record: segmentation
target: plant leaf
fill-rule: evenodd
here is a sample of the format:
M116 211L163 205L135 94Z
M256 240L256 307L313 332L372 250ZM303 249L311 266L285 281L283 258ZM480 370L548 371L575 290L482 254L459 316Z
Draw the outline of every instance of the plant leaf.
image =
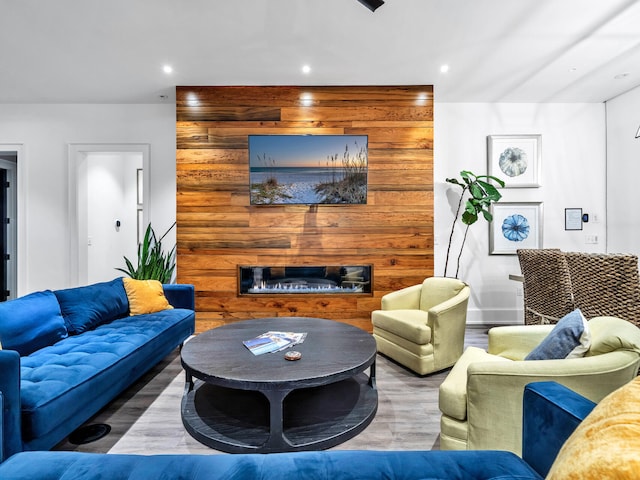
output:
M456 223L460 214L461 206L465 193L465 189L469 190L470 196L465 203L464 209L461 215L461 221L467 225L458 257L458 268L455 273L457 278L460 263L460 259L465 243L467 237L468 227L478 220L478 216L481 212L484 218L489 222L493 221L493 217L488 209L492 203L498 202L502 198L501 194L492 182L496 182L499 186L504 187L505 182L495 176L487 175L479 175L477 176L468 170L461 170L460 175L461 181L454 178L447 178L446 182L461 186L462 190L453 221L445 260L444 275L447 276L447 269Z
M158 280L164 283L170 283L175 267L175 244L168 253L164 253L162 246L162 240L176 224L175 222L159 240L150 224L148 225L142 242L138 245L137 254L137 264L136 268L126 256L124 258L126 269L120 268L115 269L126 274L135 279L149 279Z
M478 217L475 211L471 212L467 210L461 215L461 219L464 224L469 225L470 225L474 223L478 220Z

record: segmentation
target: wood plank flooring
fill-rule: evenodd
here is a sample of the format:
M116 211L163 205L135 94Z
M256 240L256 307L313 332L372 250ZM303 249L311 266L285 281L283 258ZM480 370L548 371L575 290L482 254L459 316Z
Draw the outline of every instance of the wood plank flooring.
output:
M178 349L156 366L135 384L90 420L87 424L106 423L111 426L111 432L102 439L82 445L72 444L66 439L53 449L57 450L108 453L135 453L144 454L189 453L214 454L219 452L202 445L185 432L180 416L180 405L184 384L184 379ZM359 435L333 449L370 449L397 450L439 449L439 432L438 387L448 374L448 370L431 375L419 376L380 354L377 361L377 382L379 397L378 413L372 423ZM488 327L467 327L465 344L486 348Z

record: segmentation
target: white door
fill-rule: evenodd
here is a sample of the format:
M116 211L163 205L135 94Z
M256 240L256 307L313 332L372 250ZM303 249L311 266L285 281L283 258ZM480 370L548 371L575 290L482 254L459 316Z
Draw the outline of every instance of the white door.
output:
M125 268L125 256L135 264L137 256L138 232L137 217L138 206L137 199L137 171L142 171L142 154L135 152L131 153L109 152L93 152L86 155L87 169L87 280L88 284L110 280L124 274L116 270L116 267Z
M148 216L146 200L149 188L143 188L144 182L148 177L148 145L137 148L129 145L114 146L92 145L73 145L70 150L70 184L73 190L70 194L70 201L73 205L70 211L72 228L77 232L73 237L71 258L77 260L77 279L72 279L72 284L83 285L110 280L126 275L115 268L125 268L125 256L135 265L137 261L137 248L139 240L139 230L145 228ZM77 247L73 255L74 242Z

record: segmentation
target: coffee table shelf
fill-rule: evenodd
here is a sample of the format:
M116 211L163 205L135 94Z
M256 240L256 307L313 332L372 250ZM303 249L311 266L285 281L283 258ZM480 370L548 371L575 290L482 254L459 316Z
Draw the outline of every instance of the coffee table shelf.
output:
M188 432L200 442L213 448L230 453L265 453L329 448L352 438L366 428L376 414L378 398L375 383L375 341L368 333L349 325L327 320L301 317L286 317L252 320L225 326L202 334L188 342L183 348L182 359L187 378L182 404L183 423ZM292 362L284 360L282 352L254 356L240 342L270 330L307 332L307 340L294 348L303 354L302 360Z

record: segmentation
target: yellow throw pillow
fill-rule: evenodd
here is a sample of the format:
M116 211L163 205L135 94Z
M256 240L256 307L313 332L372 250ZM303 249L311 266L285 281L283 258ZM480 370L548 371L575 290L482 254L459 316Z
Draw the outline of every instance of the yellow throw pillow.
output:
M599 480L612 479L637 479L640 471L640 377L638 377L605 397L581 423L562 447L548 475L546 480L561 479Z
M158 280L139 280L123 277L123 282L129 303L130 315L135 315L152 313L173 308L169 303L165 297L162 285Z

